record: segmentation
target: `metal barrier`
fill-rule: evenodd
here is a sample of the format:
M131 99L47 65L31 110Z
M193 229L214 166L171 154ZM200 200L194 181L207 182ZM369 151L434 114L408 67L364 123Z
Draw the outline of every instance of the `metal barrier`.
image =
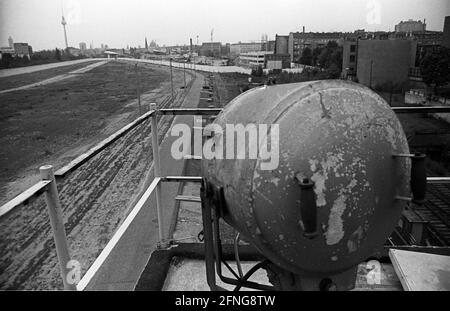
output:
M4 205L0 207L0 217L5 215L16 207L27 204L44 193L54 237L60 268L65 290L84 290L113 249L155 190L156 192L156 203L159 231L159 247L167 247L168 243L164 235L163 216L161 208L161 182L202 182L202 177L172 176L161 176L157 122L158 115L217 115L223 109L215 108L177 108L157 109L154 102L150 111L140 117L103 141L53 174L53 166L44 166L40 168L42 180ZM133 128L151 116L152 145L154 164L154 172L155 178L128 215L124 222L118 229L80 281L76 286L67 281L68 270L67 265L70 260L63 220L61 206L56 185L56 178L63 178L86 162ZM392 107L396 113L450 112L450 107ZM427 183L450 183L450 177L427 177Z
M449 113L450 111L450 107L448 106L419 106L415 107L392 107L392 110L397 113Z
M40 168L42 180L0 207L0 219L15 208L32 202L44 193L56 247L57 254L65 290L82 290L89 282L133 220L152 194L156 190L158 222L159 230L159 243L161 247L167 247L167 242L164 236L164 229L161 205L161 182L181 182L186 181L197 182L201 181L201 177L192 177L174 176L160 177L159 143L157 136L158 131L157 124L158 115L216 115L222 110L212 108L198 109L194 108L180 109L156 109L156 103L151 103L151 110L107 138L54 173L53 167L48 165ZM152 141L154 162L155 179L129 214L125 221L117 231L77 285L68 282L68 270L67 265L71 259L67 244L67 240L62 217L62 211L56 184L57 180L62 179L85 163L125 134L148 118L151 118Z

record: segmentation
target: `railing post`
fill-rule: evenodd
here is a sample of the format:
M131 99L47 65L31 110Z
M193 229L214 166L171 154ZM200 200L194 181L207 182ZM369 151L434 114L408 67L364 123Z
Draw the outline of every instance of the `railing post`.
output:
M158 133L157 121L158 111L156 103L151 103L150 107L154 112L151 117L152 144L153 158L154 178L161 177L160 158L159 150ZM156 194L156 202L158 223L159 237L159 248L166 248L167 244L164 235L164 224L163 215L161 207L161 183L158 183L155 190Z
M70 260L70 256L67 241L62 215L62 211L53 171L53 167L51 165L48 165L40 167L40 175L42 180L50 180L51 182L48 186L45 195L45 199L52 229L53 231L54 239L62 277L65 290L76 290L76 284L69 283L67 276L69 271L70 271L67 265Z
M186 62L184 62L183 64L183 68L184 84L184 89L186 92Z
M172 58L170 58L170 72L171 84L171 88L172 100L174 97L174 93L173 78L172 62Z

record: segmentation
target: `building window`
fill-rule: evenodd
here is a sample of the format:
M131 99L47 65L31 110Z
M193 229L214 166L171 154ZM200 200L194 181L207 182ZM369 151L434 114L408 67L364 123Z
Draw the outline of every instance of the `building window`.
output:
M356 50L356 45L351 45L350 48L350 52L354 53Z
M350 55L350 62L353 63L355 62L355 55Z

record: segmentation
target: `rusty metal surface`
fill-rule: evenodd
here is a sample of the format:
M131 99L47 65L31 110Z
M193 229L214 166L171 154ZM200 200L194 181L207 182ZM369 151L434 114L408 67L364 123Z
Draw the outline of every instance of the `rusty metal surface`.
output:
M223 160L219 159L203 160L203 175L216 186L223 187L228 214L226 220L243 234L270 260L280 266L295 273L333 274L348 270L370 256L375 248L382 245L394 228L405 205L403 201L395 200L395 196L410 197L410 160L403 158L393 158L392 154L409 153L407 141L396 115L383 99L367 88L351 82L329 80L254 88L232 100L214 122L224 128L226 124L279 124L280 133L279 148L280 152L279 167L272 171L261 170L261 160ZM304 238L300 211L300 190L295 175L314 180L319 234L314 239ZM226 132L222 139L226 142Z

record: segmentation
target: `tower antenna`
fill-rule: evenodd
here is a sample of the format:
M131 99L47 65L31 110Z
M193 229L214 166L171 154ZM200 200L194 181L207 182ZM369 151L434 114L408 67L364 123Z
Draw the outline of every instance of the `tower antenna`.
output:
M211 56L214 57L214 54L213 41L214 28L212 28L211 31Z
M68 49L68 42L66 29L66 25L67 23L64 17L63 5L61 5L62 20L61 23L63 27L64 32L65 44L66 49Z

